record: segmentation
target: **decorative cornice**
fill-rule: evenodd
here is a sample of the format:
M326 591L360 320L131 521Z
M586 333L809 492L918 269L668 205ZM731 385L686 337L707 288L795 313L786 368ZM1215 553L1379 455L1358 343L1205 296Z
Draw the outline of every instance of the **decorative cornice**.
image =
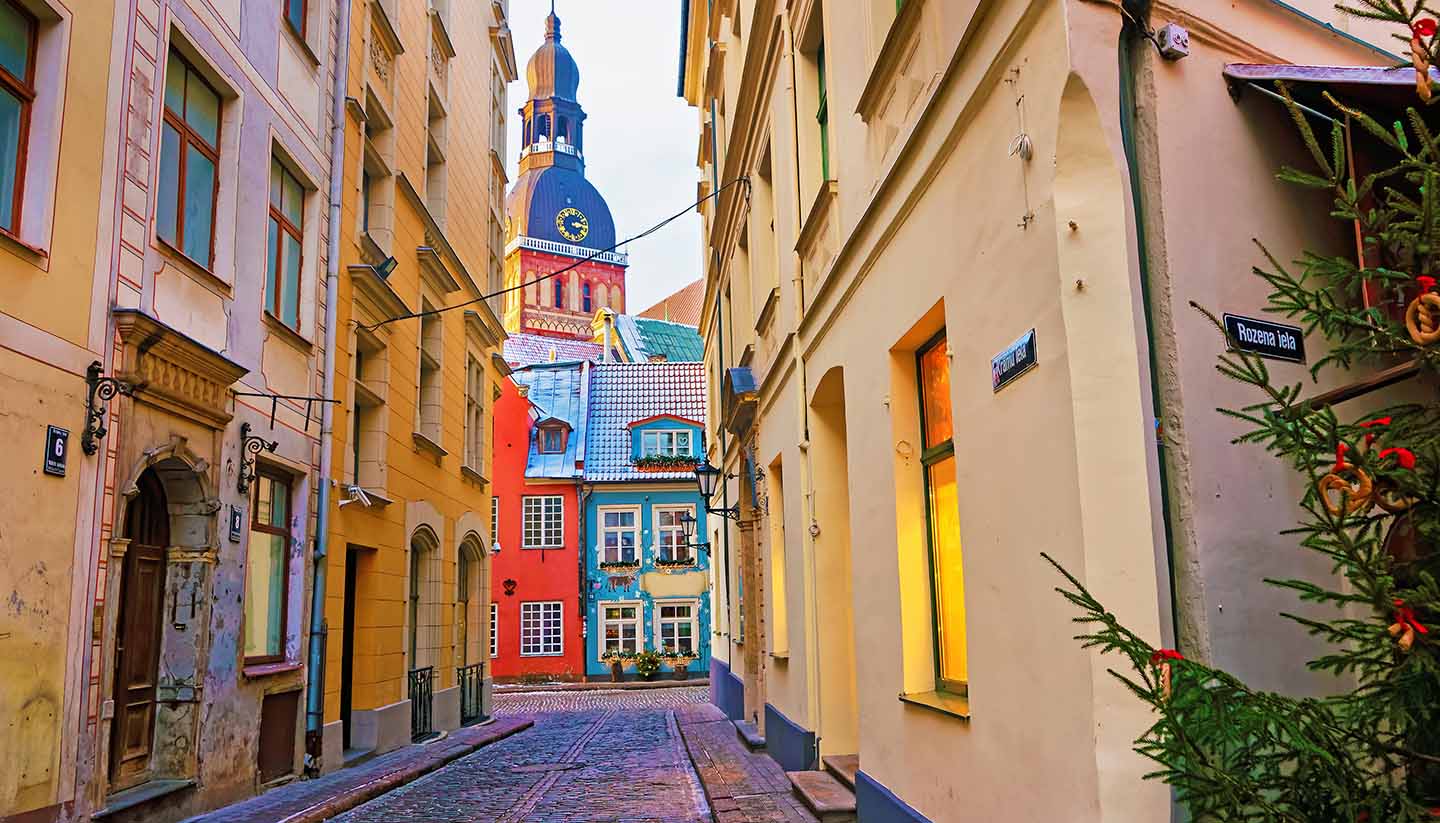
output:
M422 273L427 283L437 292L442 295L449 294L460 290L460 285L446 267L445 263L438 251L433 246L425 245L417 247L417 255ZM426 243L434 242L427 231Z
M450 243L442 228L438 225L425 202L405 172L397 174L398 186L422 219L426 243L443 255L448 264L458 275L457 280L476 297L481 293L463 261Z
M353 287L378 304L387 316L393 317L413 313L404 301L385 280L381 279L371 266L361 264L348 266L347 270L350 274Z
M856 111L867 124L878 108L886 92L893 84L905 56L910 52L908 48L917 33L925 4L924 0L911 0L902 4L879 52L865 87L858 100Z
M133 400L155 406L214 428L223 428L233 416L230 410L230 387L249 370L156 319L134 309L117 309L113 312L117 333L121 339L123 368L117 374L128 382L146 384L134 393Z

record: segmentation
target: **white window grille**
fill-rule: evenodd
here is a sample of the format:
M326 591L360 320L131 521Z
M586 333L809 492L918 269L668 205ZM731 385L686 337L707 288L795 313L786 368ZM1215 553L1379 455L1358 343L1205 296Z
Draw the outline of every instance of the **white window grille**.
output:
M548 496L527 496L523 498L523 531L522 548L558 548L563 546L564 519L563 514L563 497L559 495Z
M563 603L559 601L542 601L521 603L521 656L558 656L563 654Z

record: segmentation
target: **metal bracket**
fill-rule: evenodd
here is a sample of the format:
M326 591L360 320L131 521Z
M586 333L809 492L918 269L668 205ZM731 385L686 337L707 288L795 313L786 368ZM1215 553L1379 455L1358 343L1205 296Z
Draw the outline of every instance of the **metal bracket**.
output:
M246 422L240 425L241 447L241 462L237 484L237 491L242 495L247 495L251 482L256 478L256 456L263 450L274 453L278 446L278 441L267 441L262 437L250 434L251 428L250 423Z
M87 455L95 455L99 449L98 441L104 438L108 431L104 424L105 406L117 393L129 396L146 385L144 382L133 384L125 382L113 377L102 376L103 366L98 360L91 363L87 370L87 411L86 424L81 441L82 450Z

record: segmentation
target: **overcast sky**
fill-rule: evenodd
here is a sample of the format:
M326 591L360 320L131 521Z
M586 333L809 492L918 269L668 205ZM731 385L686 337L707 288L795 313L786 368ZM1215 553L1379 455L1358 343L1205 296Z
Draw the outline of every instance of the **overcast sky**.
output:
M562 41L580 68L579 102L588 114L585 124L586 175L606 199L614 217L618 239L633 236L695 201L698 113L676 95L679 39L679 3L675 0L556 0L556 12L562 22ZM694 211L653 235L628 246L627 309L636 313L700 276L700 221ZM512 182L517 176L521 121L514 111L529 98L524 68L544 37L544 19L550 11L550 0L510 0L509 19L521 79L509 86L509 172Z

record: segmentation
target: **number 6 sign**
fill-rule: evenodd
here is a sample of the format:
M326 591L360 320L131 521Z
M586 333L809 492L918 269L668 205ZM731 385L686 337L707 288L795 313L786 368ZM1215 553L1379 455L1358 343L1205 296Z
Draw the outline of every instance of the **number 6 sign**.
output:
M68 439L70 435L68 430L53 425L49 425L47 431L44 470L46 474L61 477L65 476L68 451Z

